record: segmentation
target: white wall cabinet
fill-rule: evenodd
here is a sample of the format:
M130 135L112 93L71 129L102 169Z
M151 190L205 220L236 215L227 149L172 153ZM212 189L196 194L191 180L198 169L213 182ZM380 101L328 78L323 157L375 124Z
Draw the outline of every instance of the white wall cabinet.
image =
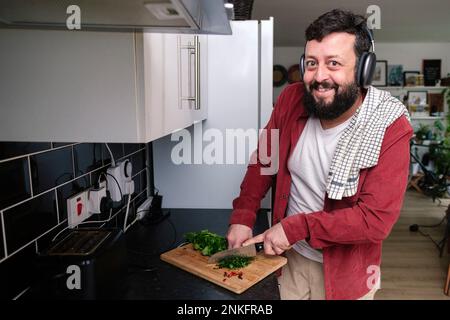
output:
M48 30L0 29L0 69L2 73L0 80L0 141L104 142L148 142L206 118L207 106L207 57L206 46L207 36L133 33L123 32L79 32ZM183 101L184 97L193 99Z
M207 87L208 83L207 74L207 36L143 33L144 54L143 61L144 66L145 100L146 109L150 115L156 112L162 113L162 117L150 118L147 135L150 141L189 126L198 121L206 119L207 113Z

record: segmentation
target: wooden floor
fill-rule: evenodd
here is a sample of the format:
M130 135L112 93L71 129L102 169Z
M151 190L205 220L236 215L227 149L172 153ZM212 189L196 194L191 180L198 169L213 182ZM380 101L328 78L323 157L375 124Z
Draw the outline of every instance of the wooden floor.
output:
M402 211L399 219L388 238L384 241L383 248L381 272L381 288L375 296L376 300L399 299L403 300L416 299L446 299L450 300L449 296L444 295L443 290L449 264L449 255L446 247L442 258L439 258L439 251L430 239L417 232L410 232L408 227L412 224L418 224L431 225L439 223L444 216L447 206L450 202L450 199L444 199L440 207L430 199L410 189L406 194ZM445 223L437 228L421 228L422 232L430 234L435 240L439 241L444 237Z

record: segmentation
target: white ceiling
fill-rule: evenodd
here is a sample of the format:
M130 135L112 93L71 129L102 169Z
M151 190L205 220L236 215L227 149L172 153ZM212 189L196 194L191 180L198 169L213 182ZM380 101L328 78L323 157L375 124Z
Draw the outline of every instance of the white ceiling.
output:
M322 14L335 8L341 8L365 15L367 7L374 4L379 6L381 10L381 29L374 32L376 42L450 42L450 0L340 0L336 1L324 0L254 0L252 19L266 19L270 16L274 16L274 36L275 46L304 46L304 32L310 23Z

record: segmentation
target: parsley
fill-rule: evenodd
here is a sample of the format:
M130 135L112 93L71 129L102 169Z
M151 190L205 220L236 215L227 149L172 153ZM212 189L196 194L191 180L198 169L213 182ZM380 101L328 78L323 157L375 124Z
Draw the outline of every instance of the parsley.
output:
M219 268L237 269L247 267L245 266L249 265L254 258L245 256L233 255L235 256L229 256L219 260L218 264Z
M211 232L207 230L203 230L199 232L190 232L185 235L187 241L193 244L194 249L201 251L202 255L210 256L217 252L222 251L227 249L227 240L223 237Z

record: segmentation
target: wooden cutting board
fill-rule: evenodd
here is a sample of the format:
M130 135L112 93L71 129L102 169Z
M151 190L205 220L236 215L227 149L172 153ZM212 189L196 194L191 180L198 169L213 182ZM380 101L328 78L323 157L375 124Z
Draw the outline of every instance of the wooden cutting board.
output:
M226 268L219 269L216 264L207 264L208 257L193 249L192 244L188 244L164 253L160 256L162 260L202 278L212 282L233 292L240 294L252 286L277 270L287 263L287 258L280 256L269 256L262 253L258 253L254 260L246 267L238 270L230 270ZM237 276L228 277L224 276L224 272L230 272L232 271L242 271L242 280Z

